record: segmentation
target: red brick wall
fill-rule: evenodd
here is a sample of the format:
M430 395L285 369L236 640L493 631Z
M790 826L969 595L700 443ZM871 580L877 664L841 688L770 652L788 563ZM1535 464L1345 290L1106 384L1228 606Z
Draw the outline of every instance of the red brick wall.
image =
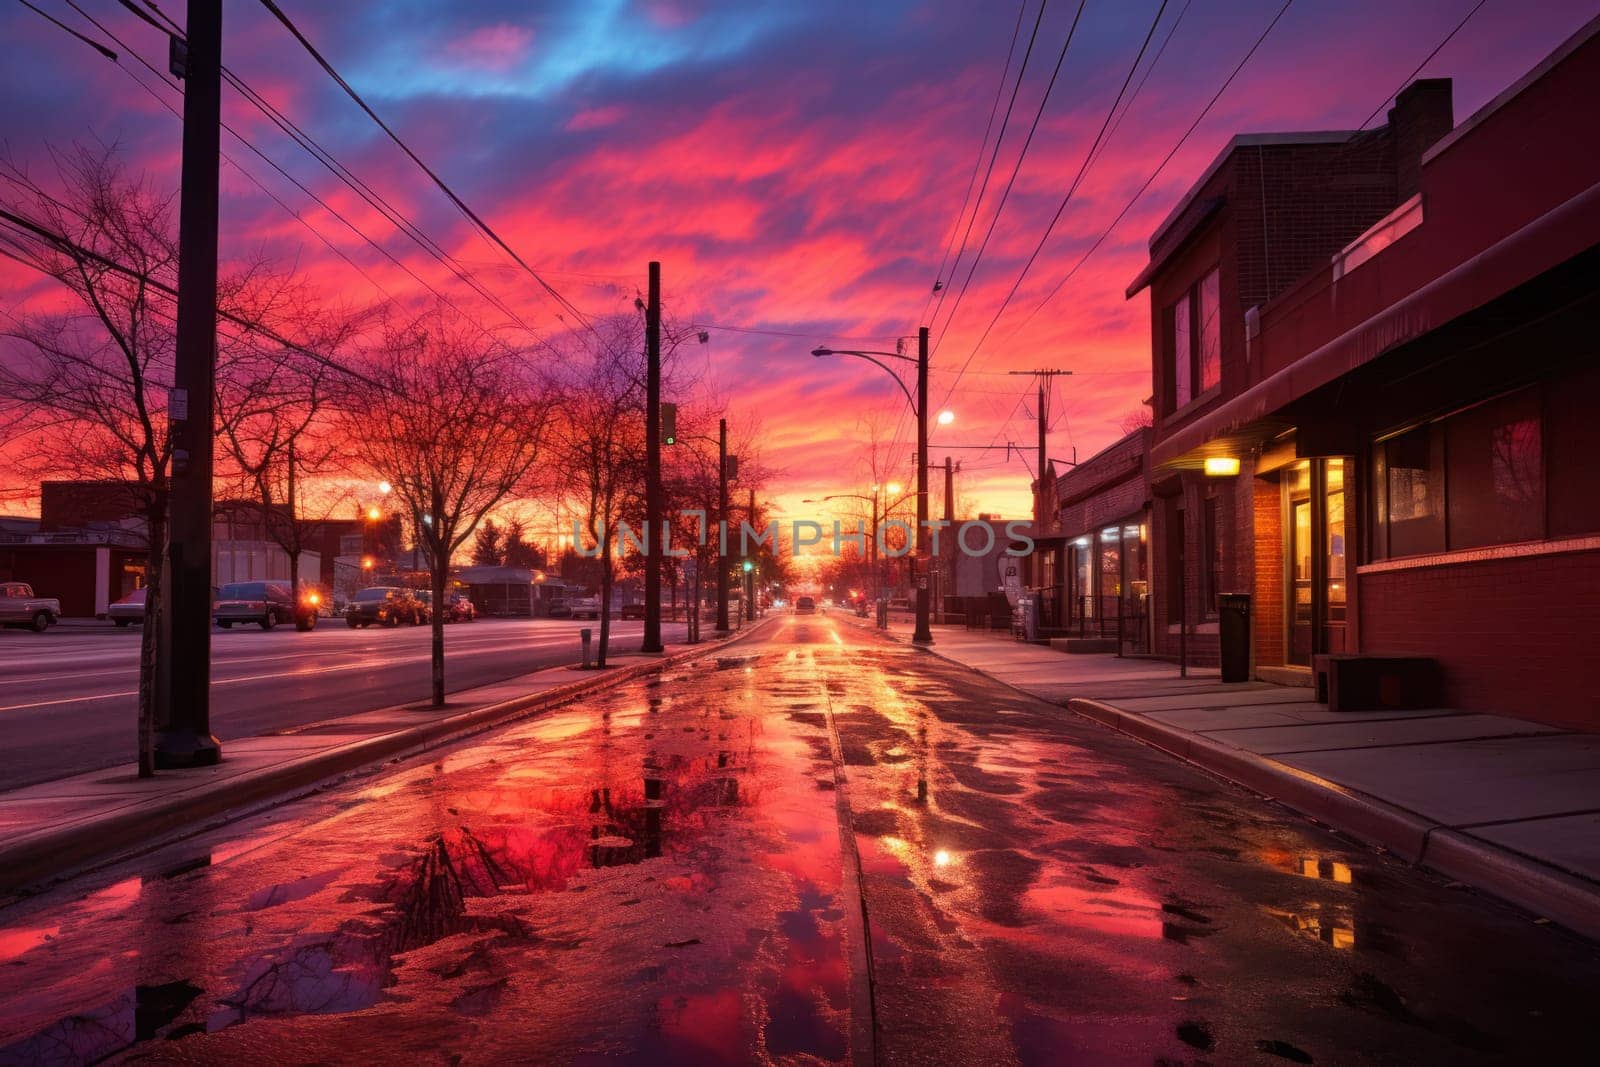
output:
M1600 550L1414 568L1359 575L1362 651L1429 655L1439 660L1444 670L1447 703L1453 707L1500 712L1568 728L1600 732L1600 568Z
M1277 480L1252 479L1253 496L1254 592L1253 604L1254 655L1257 665L1280 666L1286 662L1285 635L1285 599L1281 487Z

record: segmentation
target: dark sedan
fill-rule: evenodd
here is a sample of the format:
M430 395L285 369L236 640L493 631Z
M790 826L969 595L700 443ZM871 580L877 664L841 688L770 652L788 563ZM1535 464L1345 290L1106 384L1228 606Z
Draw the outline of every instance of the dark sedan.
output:
M265 630L272 630L277 624L294 622L306 629L302 622L302 609L296 605L288 583L258 581L226 584L218 592L213 614L217 625L226 630L236 623L255 623Z
M347 624L350 628L364 627L376 624L392 627L401 623L418 624L423 616L423 607L411 590L400 587L372 587L358 591L352 599L345 613Z

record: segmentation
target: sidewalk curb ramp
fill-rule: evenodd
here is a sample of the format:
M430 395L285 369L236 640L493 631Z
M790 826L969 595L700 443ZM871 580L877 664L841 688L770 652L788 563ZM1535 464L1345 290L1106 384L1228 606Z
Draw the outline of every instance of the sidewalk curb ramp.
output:
M1472 886L1592 940L1600 940L1600 892L1584 880L1510 850L1489 843L1405 809L1267 757L1228 746L1093 699L1074 698L1067 701L1067 709L1173 755L1371 845L1379 846L1409 863Z
M262 809L311 795L338 778L382 762L410 757L610 689L637 678L661 672L744 641L759 634L775 616L768 616L746 630L668 655L660 655L575 682L344 744L292 761L231 778L210 789L185 790L99 817L94 816L13 837L0 845L0 899L32 895L68 877L256 814Z

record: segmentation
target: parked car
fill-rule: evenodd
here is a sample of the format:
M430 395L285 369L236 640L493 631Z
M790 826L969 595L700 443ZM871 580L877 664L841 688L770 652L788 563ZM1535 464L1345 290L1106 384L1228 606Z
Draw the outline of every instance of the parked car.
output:
M641 620L645 618L645 605L642 603L629 603L622 606L620 610L620 617L625 620L636 619Z
M213 616L218 626L227 630L235 623L255 623L265 630L270 630L280 623L294 622L299 629L306 630L314 626L314 605L295 604L290 586L284 582L258 581L225 584L218 591L213 610Z
M29 627L36 632L43 632L58 621L60 616L60 603L58 599L35 596L30 584L19 582L0 583L0 625Z
M464 594L458 591L447 594L445 621L450 622L471 622L475 620L476 613L475 604Z
M795 602L795 614L812 614L816 612L816 602L814 598L810 596L798 596Z
M403 622L417 624L421 617L420 603L411 590L405 588L377 586L358 591L352 599L346 611L347 625L351 628L364 627L376 624L393 627Z
M565 598L552 598L549 603L548 614L550 618L569 618L573 616L571 602Z
M596 596L575 598L569 601L570 609L570 616L575 619L582 618L599 619L601 610L600 598Z
M124 628L133 625L142 625L145 616L148 588L139 588L109 605L107 611L107 617L119 627Z

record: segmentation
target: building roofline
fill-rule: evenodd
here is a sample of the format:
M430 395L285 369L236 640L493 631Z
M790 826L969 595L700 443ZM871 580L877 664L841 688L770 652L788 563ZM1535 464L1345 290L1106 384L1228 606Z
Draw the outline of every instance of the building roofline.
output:
M1441 154L1447 151L1512 100L1547 75L1557 66L1600 32L1600 15L1597 15L1577 30L1541 61L1432 145L1422 155L1421 162L1425 165Z
M1246 133L1233 136L1163 220L1149 240L1148 247L1152 254L1167 232L1236 149L1244 147L1342 143L1364 131L1352 130L1327 130L1323 131L1305 131Z

